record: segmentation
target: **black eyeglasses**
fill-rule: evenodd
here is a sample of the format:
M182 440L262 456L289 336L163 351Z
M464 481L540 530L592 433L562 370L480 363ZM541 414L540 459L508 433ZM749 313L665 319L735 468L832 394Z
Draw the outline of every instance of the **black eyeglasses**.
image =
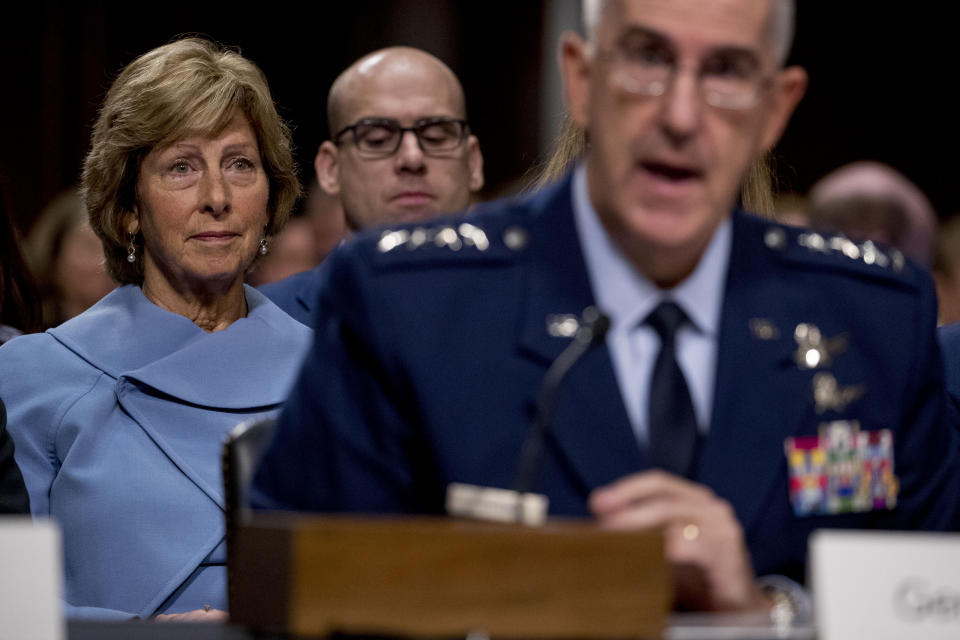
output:
M348 132L352 132L355 146L361 154L370 157L387 157L396 153L406 132L413 132L424 155L442 155L458 149L468 134L469 128L465 120L443 117L433 117L417 120L411 127L404 127L395 119L365 118L343 128L334 137L334 142L338 145L341 138Z

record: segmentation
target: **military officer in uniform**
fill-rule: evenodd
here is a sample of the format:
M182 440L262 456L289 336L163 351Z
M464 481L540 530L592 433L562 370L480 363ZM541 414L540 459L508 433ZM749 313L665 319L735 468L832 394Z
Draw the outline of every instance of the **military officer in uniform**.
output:
M595 516L604 527L663 529L667 558L695 579L678 584L678 606L714 610L759 610L771 606L769 575L804 580L807 535L817 527L946 528L959 501L955 435L942 423L944 389L935 333L936 308L931 278L894 250L774 224L734 208L744 168L775 143L807 85L804 70L783 66L792 30L793 3L785 0L610 0L586 3L588 38L566 37L560 54L572 117L592 141L581 166L557 185L525 201L483 204L468 216L386 230L353 242L335 257L321 291L316 339L255 480L256 502L263 507L325 511L443 513L446 490L454 482L511 489L544 374L575 335L583 309L598 306L610 320L609 332L574 364L560 387L535 488L549 497L549 514Z

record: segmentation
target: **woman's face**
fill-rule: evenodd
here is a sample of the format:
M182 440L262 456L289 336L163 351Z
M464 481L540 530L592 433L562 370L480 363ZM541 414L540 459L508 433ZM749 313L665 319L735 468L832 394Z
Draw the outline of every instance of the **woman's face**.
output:
M187 137L168 146L151 150L142 161L137 181L138 217L128 230L143 232L144 287L165 286L177 291L224 291L239 284L254 258L268 221L269 182L262 163L256 138L246 118L238 114L217 137Z

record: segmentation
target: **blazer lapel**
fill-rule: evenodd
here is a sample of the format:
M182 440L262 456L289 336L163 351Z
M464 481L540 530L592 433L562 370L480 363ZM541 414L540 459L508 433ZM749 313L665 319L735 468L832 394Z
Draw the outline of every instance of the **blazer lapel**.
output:
M308 274L305 286L299 287L296 296L298 304L311 316L315 315L315 306L318 300L321 277L321 273L326 263L326 260L319 265L308 272Z
M227 412L215 412L180 403L130 378L122 377L117 385L117 395L119 403L140 429L145 432L161 454L165 456L202 492L222 509L224 504L218 461L222 441L231 428L241 421L244 416Z
M123 372L144 367L178 349L188 348L194 342L203 338L205 332L186 318L162 309L148 300L138 286L126 285L116 289L103 298L86 312L47 332L93 366L114 378L118 378Z
M297 373L299 360L307 348L310 330L288 317L284 318L287 332L283 333L263 319L252 316L237 320L226 330L208 334L184 347L171 351L168 355L137 369L125 371L123 376L140 384L146 385L176 400L214 409L245 410L282 403L288 394Z
M549 326L565 316L579 317L594 301L573 217L570 176L559 185L530 202L532 212L528 227L530 247L523 259L524 294L521 299L518 346L523 355L541 362L545 370L571 342L571 338L552 335ZM551 439L582 482L585 492L642 468L644 463L624 408L608 351L603 345L594 348L577 362L569 373L560 390Z

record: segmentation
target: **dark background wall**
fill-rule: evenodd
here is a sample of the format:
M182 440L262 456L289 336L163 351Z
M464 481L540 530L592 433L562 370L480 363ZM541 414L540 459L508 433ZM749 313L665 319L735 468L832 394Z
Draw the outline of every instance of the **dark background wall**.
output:
M929 195L942 218L960 211L960 191L956 177L960 164L960 85L958 39L951 3L922 0L910 2L798 0L798 35L791 58L808 69L811 80L809 90L778 148L780 176L789 179L796 190L805 191L814 180L831 169L856 159L873 159L889 163L919 184Z
M8 4L0 21L0 183L15 214L25 228L51 197L76 179L99 102L116 72L134 57L183 33L202 33L239 48L265 71L283 115L293 123L302 178L307 180L316 148L326 135L325 98L330 82L351 61L370 50L396 43L422 47L447 61L464 83L472 122L486 156L488 197L506 192L546 153L539 141L542 64L554 65L552 59L544 61L541 33L550 0L360 0L300 4L191 1L172 3L99 2L41 2ZM858 0L839 2L801 0L798 10L798 36L792 59L808 68L812 78L811 88L778 150L778 168L784 188L802 192L824 172L854 159L871 158L894 164L922 186L944 216L960 209L960 195L954 187L954 149L960 141L954 41L946 15L950 5L927 1L896 5Z

